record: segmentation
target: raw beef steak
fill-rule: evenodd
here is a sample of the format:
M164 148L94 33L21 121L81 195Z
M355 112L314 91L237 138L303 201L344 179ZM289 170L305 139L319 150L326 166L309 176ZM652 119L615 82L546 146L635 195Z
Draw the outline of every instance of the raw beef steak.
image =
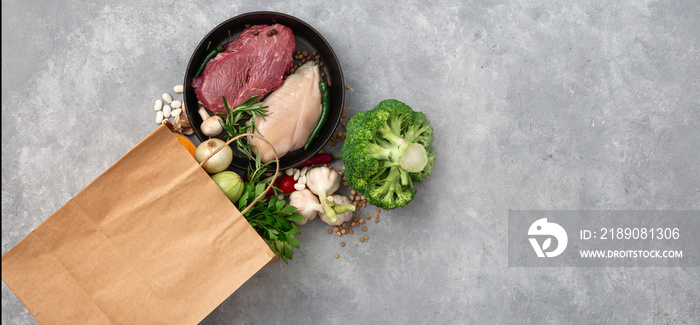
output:
M290 28L279 24L272 25L256 25L244 30L237 39L227 45L225 49L210 61L200 77L193 79L192 86L200 103L214 113L225 112L223 96L231 109L235 108L253 95L264 96L282 85L284 73L289 70L293 63L292 55L295 47L295 38Z

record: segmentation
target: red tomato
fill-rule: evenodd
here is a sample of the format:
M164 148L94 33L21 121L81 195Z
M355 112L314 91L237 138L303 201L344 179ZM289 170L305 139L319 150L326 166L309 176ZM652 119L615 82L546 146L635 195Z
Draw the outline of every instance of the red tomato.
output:
M291 193L295 191L294 186L296 182L293 177L293 176L288 175L284 175L280 180L278 188L285 193Z

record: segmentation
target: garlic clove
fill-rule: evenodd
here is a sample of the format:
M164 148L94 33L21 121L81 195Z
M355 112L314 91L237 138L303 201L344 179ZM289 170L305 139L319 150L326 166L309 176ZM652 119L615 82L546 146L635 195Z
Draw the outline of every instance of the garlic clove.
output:
M173 122L174 126L173 127L175 131L181 133L185 135L191 135L195 132L194 131L191 126L189 119L185 115L181 114L180 115L176 115Z

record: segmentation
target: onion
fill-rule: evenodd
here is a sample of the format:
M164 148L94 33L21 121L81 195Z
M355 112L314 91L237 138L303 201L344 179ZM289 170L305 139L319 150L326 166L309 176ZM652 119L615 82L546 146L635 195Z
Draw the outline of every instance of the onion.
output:
M224 193L228 197L230 201L236 204L239 199L244 191L244 184L241 178L237 173L230 171L224 171L211 176L211 178L216 184Z
M197 148L195 152L195 160L200 163L206 159L211 153L221 146L226 146L218 152L202 165L203 169L209 173L214 174L226 170L233 160L233 154L232 150L223 140L216 138L211 138L201 143Z

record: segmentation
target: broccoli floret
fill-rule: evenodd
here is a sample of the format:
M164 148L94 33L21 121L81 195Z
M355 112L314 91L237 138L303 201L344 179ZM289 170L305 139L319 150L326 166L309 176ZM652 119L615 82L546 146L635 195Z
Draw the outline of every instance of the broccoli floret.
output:
M415 194L414 182L421 182L431 173L435 163L436 152L432 146L433 131L425 114L413 111L409 106L397 100L383 100L371 110L358 112L347 122L346 141L341 151L341 157L345 164L345 177L349 185L358 192L365 193L369 202L385 209L391 209L409 204Z

